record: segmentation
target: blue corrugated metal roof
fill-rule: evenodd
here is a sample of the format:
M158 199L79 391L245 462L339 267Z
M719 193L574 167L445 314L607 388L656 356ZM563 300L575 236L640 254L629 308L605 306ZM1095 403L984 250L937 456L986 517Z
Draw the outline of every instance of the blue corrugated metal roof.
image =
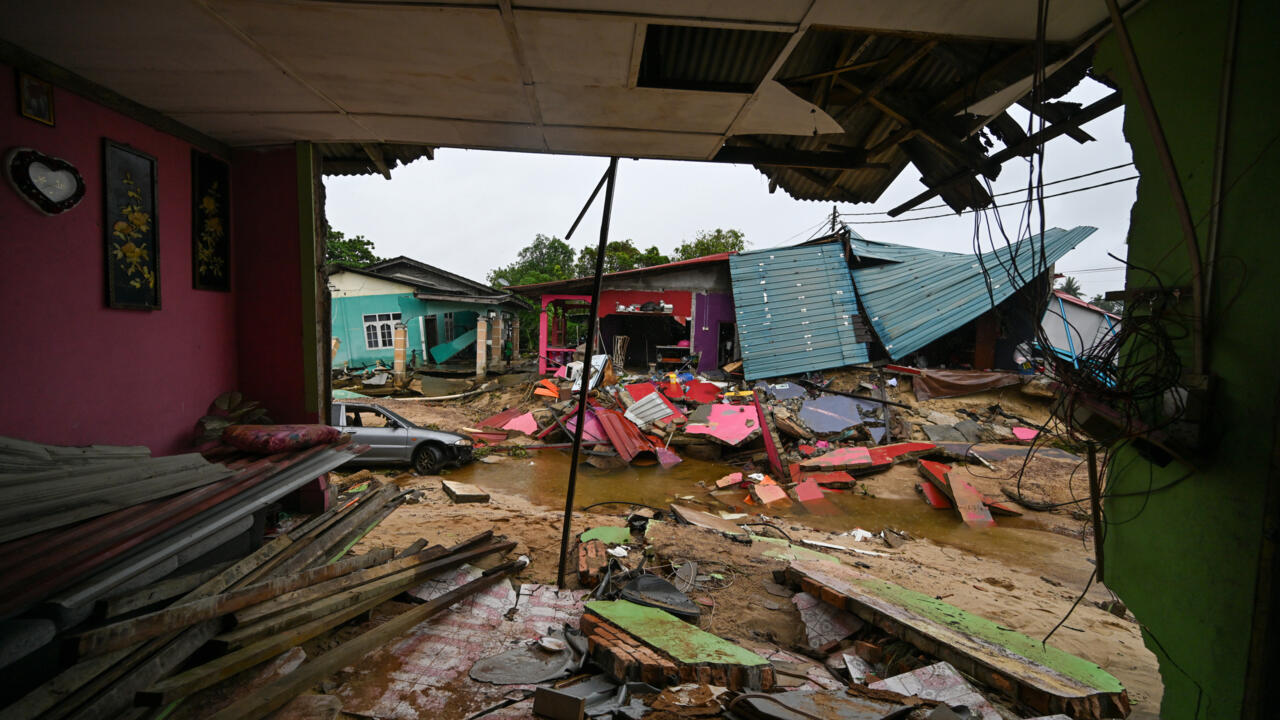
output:
M900 359L978 317L1009 297L1094 232L1097 228L1082 226L1068 230L1053 228L1045 232L1042 260L1038 236L981 255L954 253L869 241L858 238L851 239L852 250L858 255L891 262L851 270L853 280L877 336L891 357Z
M867 344L855 339L853 320L859 311L853 285L839 242L748 252L730 256L730 269L745 379L749 380L844 366L869 360Z

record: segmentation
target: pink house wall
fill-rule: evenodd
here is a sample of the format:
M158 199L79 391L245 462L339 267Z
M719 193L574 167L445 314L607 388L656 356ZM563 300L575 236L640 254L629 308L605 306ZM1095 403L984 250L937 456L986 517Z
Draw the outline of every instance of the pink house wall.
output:
M233 292L194 291L191 271L190 144L55 87L56 128L21 117L15 110L15 74L11 66L0 66L0 109L0 156L15 146L30 147L73 163L84 178L88 190L80 205L59 216L45 216L22 200L7 182L0 184L0 267L6 271L0 286L0 347L5 348L6 377L0 435L58 444L146 444L158 455L189 450L192 427L214 397L249 380L244 390L276 407L285 419L296 416L301 397L300 328L298 305L297 193L292 149L237 159L242 165L233 169ZM133 146L157 159L157 220L162 310L152 311L108 309L105 304L102 173L102 137Z
M298 205L297 160L293 146L263 150L234 150L232 164L233 234L241 251L233 256L237 298L239 388L247 397L260 401L276 422L317 422L315 415L306 412L304 402L301 276L299 267L301 258Z

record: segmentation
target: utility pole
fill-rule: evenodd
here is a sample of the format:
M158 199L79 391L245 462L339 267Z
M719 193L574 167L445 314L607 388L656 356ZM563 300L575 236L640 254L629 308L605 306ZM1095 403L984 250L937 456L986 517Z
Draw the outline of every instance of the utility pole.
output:
M833 235L836 231L838 215L837 210L837 206L833 204L833 206L830 221L830 231Z

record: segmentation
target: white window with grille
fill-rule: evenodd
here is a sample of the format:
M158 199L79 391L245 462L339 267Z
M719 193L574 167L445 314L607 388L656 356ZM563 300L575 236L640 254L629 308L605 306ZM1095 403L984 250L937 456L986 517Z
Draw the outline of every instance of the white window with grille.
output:
M393 347L394 331L394 324L401 320L401 312L362 315L367 349L373 350Z

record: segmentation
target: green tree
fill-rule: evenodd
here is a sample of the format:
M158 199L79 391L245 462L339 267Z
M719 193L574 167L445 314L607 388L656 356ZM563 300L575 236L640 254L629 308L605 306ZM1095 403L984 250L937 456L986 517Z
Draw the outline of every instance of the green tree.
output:
M341 232L326 226L326 236L325 259L327 263L336 263L351 267L362 268L382 261L384 259L374 254L374 243L361 235L348 238Z
M1082 289L1077 280L1073 277L1069 276L1065 276L1058 286L1059 290L1073 296L1078 297L1082 294Z
M604 272L608 273L634 269L667 263L671 260L661 253L656 246L643 251L636 247L631 239L609 242L606 247L604 267ZM579 252L575 267L576 277L594 276L596 257L596 247L587 244Z
M572 248L557 237L537 234L533 242L519 251L515 262L490 271L487 277L488 284L498 287L523 285L575 278L575 257Z
M734 229L724 230L718 228L711 232L700 231L692 241L686 241L676 248L673 259L679 261L726 252L742 252L747 245L742 232Z
M1108 300L1101 294L1097 294L1089 301L1094 305L1114 314L1123 315L1124 307L1123 301L1115 300Z

